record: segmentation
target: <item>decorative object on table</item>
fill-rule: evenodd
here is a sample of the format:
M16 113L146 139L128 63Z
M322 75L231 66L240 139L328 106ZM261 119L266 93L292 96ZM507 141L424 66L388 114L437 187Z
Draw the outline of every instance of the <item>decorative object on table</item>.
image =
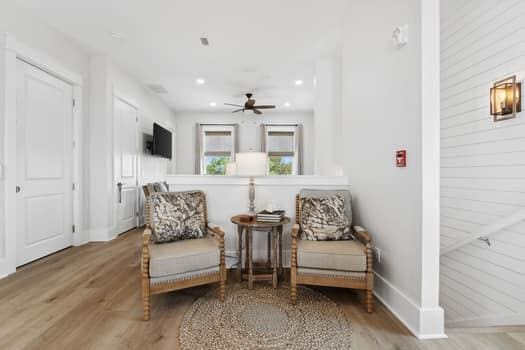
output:
M257 211L256 217L257 221L268 222L280 222L284 216L286 211L282 210L275 210L273 211L263 210L258 212Z
M179 345L182 350L204 349L215 350L252 349L351 349L352 331L350 322L346 319L343 311L335 302L319 292L302 286L297 290L300 301L295 307L288 302L288 289L263 287L251 291L237 286L228 287L225 302L220 304L212 293L197 299L184 315L179 330Z
M341 195L334 194L324 197L308 197L300 199L301 227L301 239L312 240L316 241L352 239L350 224L345 212L345 198Z
M517 113L521 112L521 83L517 82L517 77L515 75L496 82L490 90L490 111L493 118L494 122L515 118Z
M254 177L263 176L267 176L267 157L266 153L258 152L249 152L245 153L237 153L235 160L236 176L248 177L250 178L249 193L249 209L250 213L255 213L255 190Z
M226 270L224 244L224 233L218 226L208 223L205 196L201 191L189 191L191 192L155 193L151 195L151 214L143 234L141 268L144 316L144 320L150 320L150 299L152 294L159 294L205 284L219 283L219 300L224 300L226 277ZM166 229L173 227L170 225L164 225L163 220L170 221L174 216L185 223L182 231L185 236L193 237L197 234L189 231L193 227L199 227L202 219L206 231L204 238L187 239L158 244L151 240L152 236L160 237L162 242L170 233ZM168 201L176 197L173 207L181 210L170 210L168 215L158 208L166 204L162 201L157 201L158 197ZM183 209L179 204L181 199L187 200L186 206L192 210ZM165 230L162 235L154 230ZM188 216L195 216L195 219L189 219Z
M301 284L339 287L361 289L366 291L366 307L368 312L372 312L373 306L372 240L370 234L363 228L359 226L352 226L351 233L357 239L351 240L325 241L304 240L299 237L303 237L301 223L309 220L303 216L308 214L301 211L301 203L307 198L327 198L338 196L344 198L345 203L344 210L348 223L352 224L351 194L347 189L341 190L302 190L296 197L296 222L292 229L291 262L290 295L292 304L297 303L297 285Z
M239 215L238 217L240 222L247 223L253 222L255 219L256 218L252 215Z
M244 279L248 279L248 287L252 290L254 281L272 281L273 288L277 288L278 282L278 276L281 276L283 272L282 261L282 242L283 226L290 222L290 218L284 216L280 222L264 222L255 220L251 222L244 222L240 220L240 215L231 218L231 222L237 225L238 231L238 247L237 251L238 271L238 279L240 283ZM253 238L254 232L267 233L267 259L266 263L262 264L266 271L262 273L255 273L256 265L262 265L253 263ZM245 260L244 272L242 266L242 250L243 234L244 232Z

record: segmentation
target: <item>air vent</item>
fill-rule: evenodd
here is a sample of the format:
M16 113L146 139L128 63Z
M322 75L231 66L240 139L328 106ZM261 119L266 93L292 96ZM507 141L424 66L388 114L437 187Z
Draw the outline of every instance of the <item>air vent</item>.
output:
M161 85L157 84L156 84L152 84L148 85L148 87L153 93L160 94L165 94L169 92Z
M208 46L209 44L208 38L205 37L201 37L200 40L202 45L204 46Z

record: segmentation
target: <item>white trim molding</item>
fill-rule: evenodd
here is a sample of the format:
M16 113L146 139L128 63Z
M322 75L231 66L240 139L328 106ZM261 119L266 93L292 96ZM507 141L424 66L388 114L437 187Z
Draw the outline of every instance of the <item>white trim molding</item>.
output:
M1 36L4 62L2 68L4 72L4 109L0 113L4 113L5 123L4 135L5 149L5 191L6 195L5 222L5 257L0 262L0 276L8 275L16 272L16 196L15 192L16 180L16 121L17 59L22 60L72 85L75 104L73 111L73 137L75 144L73 154L73 180L75 187L73 194L73 222L76 231L73 235L73 245L80 245L86 243L88 239L83 230L83 205L82 201L83 183L83 144L82 139L83 131L82 90L83 80L80 74L70 71L54 59L27 46L8 33Z
M395 286L376 272L375 271L374 292L375 296L409 329L409 331L419 339L436 339L447 338L443 328L444 312L441 307L429 308L424 308L417 305L414 301Z

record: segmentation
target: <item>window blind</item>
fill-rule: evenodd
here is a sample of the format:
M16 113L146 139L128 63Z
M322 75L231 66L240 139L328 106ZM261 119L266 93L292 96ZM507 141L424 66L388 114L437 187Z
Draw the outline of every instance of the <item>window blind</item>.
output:
M294 132L288 131L269 131L267 141L267 151L269 156L289 156L294 157L295 151Z

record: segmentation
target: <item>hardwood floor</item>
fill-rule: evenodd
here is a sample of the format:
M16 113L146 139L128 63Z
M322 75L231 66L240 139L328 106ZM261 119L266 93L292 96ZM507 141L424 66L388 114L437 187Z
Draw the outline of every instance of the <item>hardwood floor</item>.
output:
M184 313L196 298L205 293L212 287L200 287L152 297L152 319L148 322L142 321L141 286L139 268L140 238L141 230L135 230L107 243L93 243L68 249L20 268L17 273L0 281L0 349L178 349L178 328ZM367 314L362 304L361 295L347 290L323 288L324 292L342 307L353 326L353 349L477 349L525 349L525 327L499 328L484 330L450 330L448 339L429 341L419 341L380 303L376 301L376 311L372 314Z

